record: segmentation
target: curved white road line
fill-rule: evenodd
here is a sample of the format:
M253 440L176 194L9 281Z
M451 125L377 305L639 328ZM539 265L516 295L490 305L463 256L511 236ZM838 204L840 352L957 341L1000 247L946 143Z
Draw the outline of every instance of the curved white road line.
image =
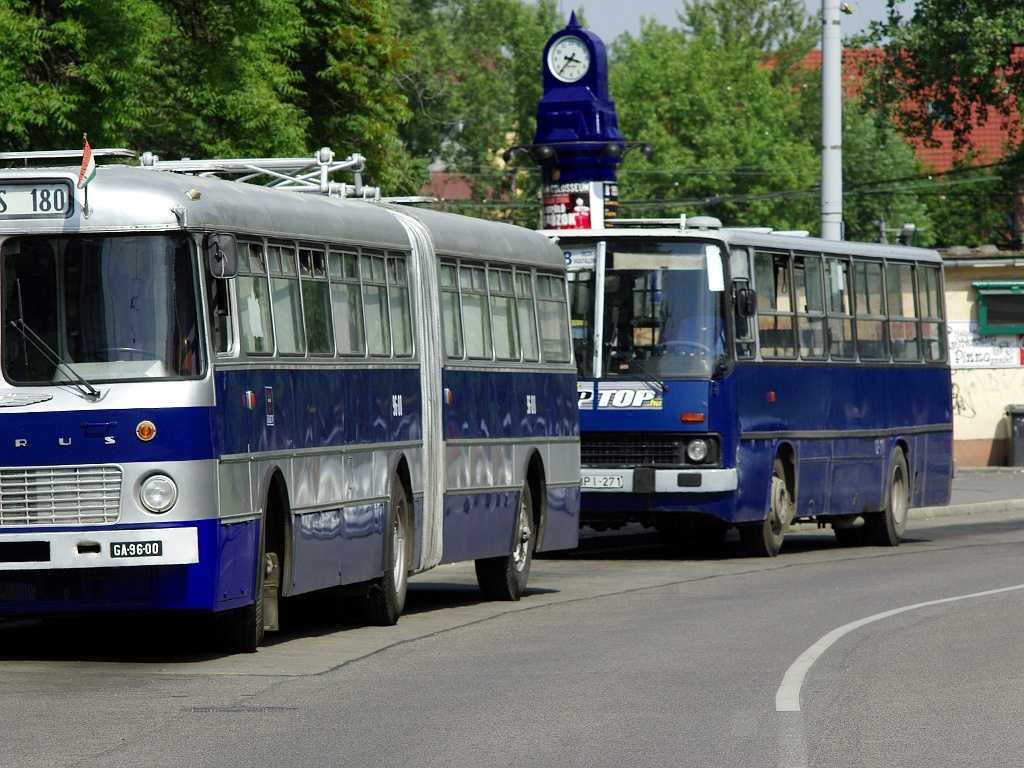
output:
M879 613L844 625L826 634L797 658L787 671L776 694L776 712L800 712L800 693L804 679L813 664L827 649L845 635L865 625L902 613L925 607L1012 591L1024 589L1024 584L919 603Z

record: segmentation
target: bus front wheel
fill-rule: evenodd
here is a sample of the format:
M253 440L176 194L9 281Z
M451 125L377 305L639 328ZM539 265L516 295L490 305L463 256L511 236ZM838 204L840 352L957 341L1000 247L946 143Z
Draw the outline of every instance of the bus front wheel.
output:
M888 488L888 495L885 507L882 511L865 515L865 528L869 541L878 546L898 546L906 530L910 502L909 497L910 490L909 486L907 462L902 450L896 449L893 457Z
M528 483L524 483L520 496L512 551L509 555L475 560L475 566L478 583L482 592L489 600L518 601L525 591L528 579L536 536L533 514L532 494Z
M792 492L787 482L783 460L777 457L775 461L771 483L769 514L764 521L741 524L739 528L741 543L750 555L758 557L776 557L780 550L788 527L794 516L795 507Z
M261 543L256 579L253 604L229 610L219 615L220 627L220 637L224 650L234 653L255 653L263 643L268 620L272 629L277 629L277 597L280 580L280 560L275 552L266 552L265 545Z

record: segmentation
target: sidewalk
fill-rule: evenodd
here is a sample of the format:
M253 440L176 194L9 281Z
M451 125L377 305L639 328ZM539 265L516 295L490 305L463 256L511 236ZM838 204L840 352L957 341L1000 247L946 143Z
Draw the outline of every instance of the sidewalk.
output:
M965 516L977 514L1024 511L1024 467L959 467L954 477L950 504L946 506L915 508L909 511L909 519L924 519L953 516Z

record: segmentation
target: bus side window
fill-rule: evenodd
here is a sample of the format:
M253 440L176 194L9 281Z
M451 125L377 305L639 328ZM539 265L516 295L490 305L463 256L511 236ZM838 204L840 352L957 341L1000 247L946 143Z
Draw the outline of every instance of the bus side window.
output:
M464 353L461 319L461 309L460 296L458 290L458 276L457 267L453 264L442 263L439 268L439 280L441 292L441 325L445 356L449 359L462 359Z
M539 348L537 326L533 296L531 276L529 272L516 270L515 277L516 302L519 334L522 345L522 354L525 361L535 362L539 360Z
M886 279L889 325L889 334L893 359L899 361L915 361L920 359L920 348L918 334L916 299L913 280L913 267L908 264L897 264L889 263L886 267Z
M946 335L942 304L940 267L920 265L918 269L918 287L921 322L921 333L925 361L933 362L944 361L946 357Z
M333 338L331 302L328 279L326 253L320 249L299 248L299 265L303 312L308 340L308 347L310 354L332 356L336 347Z
M214 354L224 354L230 352L231 346L231 335L230 308L227 287L227 280L211 278L208 285L208 308L211 326L211 332Z
M882 263L857 259L853 261L856 313L856 332L858 355L863 360L888 360L889 356L884 329L885 323L884 295Z
M278 354L287 355L303 355L305 351L305 342L297 273L295 248L291 245L269 245L267 249L277 345Z
M825 342L825 332L824 299L822 281L822 265L820 257L816 255L801 255L794 258L794 285L796 293L796 306L801 357L807 359L823 359L828 354Z
M463 326L465 334L466 350L467 358L490 359L492 355L491 337L486 287L485 269L481 266L470 266L462 264L459 269L459 282L462 300Z
M796 354L795 329L792 300L792 292L788 266L789 255L755 251L754 258L754 267L758 305L758 326L761 355L766 358L794 358Z
M568 323L568 308L565 282L562 277L547 275L537 275L537 289L538 311L541 335L541 348L545 362L567 362L571 360L570 339Z
M366 318L367 347L371 356L387 357L391 355L390 323L387 296L386 272L384 256L363 252L360 261L360 270L362 285L363 306Z
M849 292L849 261L838 258L825 258L826 272L825 276L828 318L829 351L833 359L854 359L853 324Z
M495 358L505 360L518 360L520 356L517 322L515 311L515 295L512 271L507 269L497 269L492 267L488 269L488 278Z
M238 242L239 260L239 274L236 280L238 303L240 333L245 351L251 354L271 354L273 350L273 342L270 306L270 297L265 258L262 244Z
M405 255L391 256L387 259L388 275L388 290L391 324L391 330L395 357L411 357L413 353L413 345L408 282Z
M363 327L363 313L358 269L359 257L355 252L344 252L332 250L329 256L329 272L331 283L331 300L337 353L341 355L364 355L366 348Z

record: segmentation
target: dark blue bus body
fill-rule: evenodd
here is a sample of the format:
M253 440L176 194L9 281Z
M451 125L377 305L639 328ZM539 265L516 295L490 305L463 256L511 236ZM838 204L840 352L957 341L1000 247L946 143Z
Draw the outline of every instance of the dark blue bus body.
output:
M776 555L788 526L799 520L831 524L841 542L896 544L904 531L907 508L948 504L952 472L952 411L939 256L921 249L826 241L803 237L713 226L689 229L619 229L557 236L570 267L570 300L579 373L582 482L581 523L600 529L637 522L656 527L671 541L700 545L717 541L734 525L752 554Z

